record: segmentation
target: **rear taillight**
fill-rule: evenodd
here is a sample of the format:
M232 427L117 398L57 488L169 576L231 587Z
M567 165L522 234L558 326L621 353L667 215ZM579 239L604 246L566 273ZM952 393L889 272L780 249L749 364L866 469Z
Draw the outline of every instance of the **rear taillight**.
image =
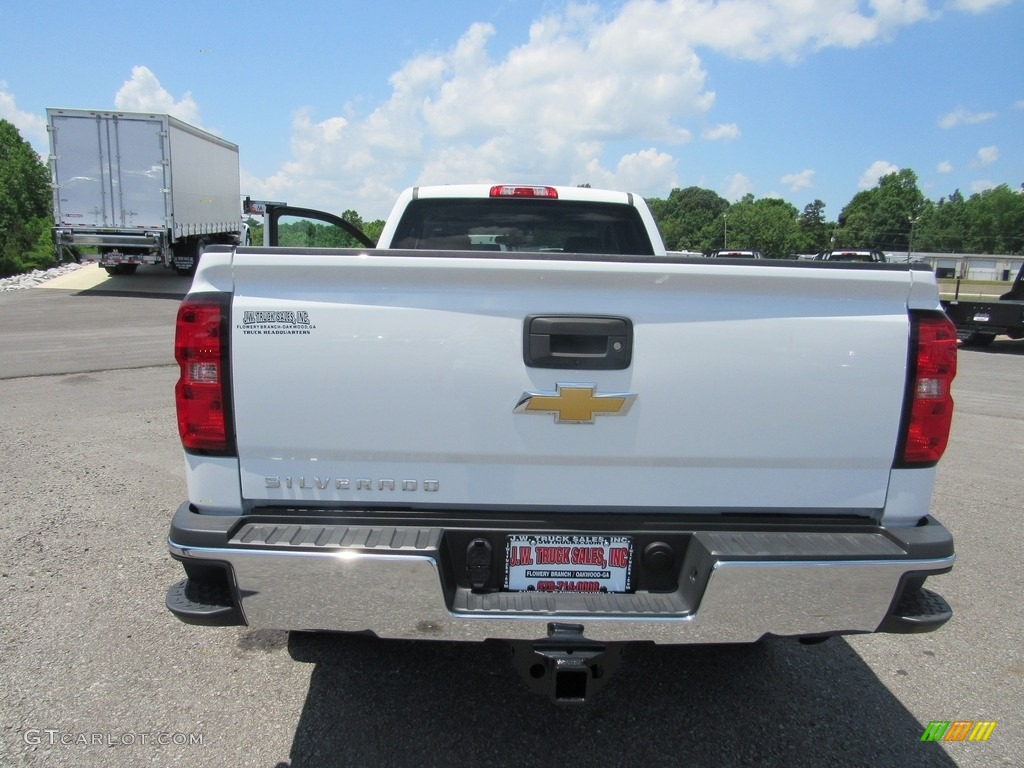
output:
M911 343L907 386L908 390L904 408L902 434L896 465L904 467L934 465L941 457L947 445L953 410L951 387L956 373L957 351L956 329L951 321L942 313L911 314Z
M200 453L224 455L233 455L233 433L230 408L227 317L229 298L227 294L196 294L185 299L178 309L175 342L175 358L181 369L175 392L179 432L184 450Z
M490 188L490 197L515 197L538 198L557 199L558 195L557 190L552 187L544 186L510 185L495 185Z

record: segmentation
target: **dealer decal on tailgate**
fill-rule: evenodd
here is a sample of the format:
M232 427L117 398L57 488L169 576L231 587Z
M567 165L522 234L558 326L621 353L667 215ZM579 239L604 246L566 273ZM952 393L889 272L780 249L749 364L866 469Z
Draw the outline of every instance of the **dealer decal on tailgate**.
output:
M632 557L632 542L629 536L583 535L579 534L510 534L507 539L505 577L505 589L512 591L574 592L626 592L630 590L630 568Z
M309 335L317 326L311 322L308 312L303 310L242 310L242 322L235 327L245 335Z

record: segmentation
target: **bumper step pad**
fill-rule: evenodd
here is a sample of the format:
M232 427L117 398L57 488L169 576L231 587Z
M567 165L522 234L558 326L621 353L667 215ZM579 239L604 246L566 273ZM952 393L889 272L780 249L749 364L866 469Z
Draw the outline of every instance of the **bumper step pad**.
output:
M927 589L921 588L903 594L890 613L883 622L878 631L883 632L903 634L929 632L941 627L952 617L952 610L948 603L940 595Z
M185 623L210 626L226 626L241 625L245 623L241 612L235 603L229 587L225 584L194 582L187 578L177 583L169 589L166 599L166 606L176 617Z

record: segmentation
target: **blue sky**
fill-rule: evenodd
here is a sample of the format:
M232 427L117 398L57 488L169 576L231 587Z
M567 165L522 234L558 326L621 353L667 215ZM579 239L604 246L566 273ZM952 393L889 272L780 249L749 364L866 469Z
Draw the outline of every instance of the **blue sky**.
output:
M168 112L239 144L243 194L332 210L356 209L365 219L384 218L401 188L415 184L465 182L590 183L665 198L673 187L703 186L733 201L744 195L783 197L799 209L820 198L832 220L860 189L873 187L883 173L912 167L925 194L935 200L958 189L966 196L999 184L1024 185L1024 17L1021 0L629 0L576 3L553 0L454 0L441 4L388 0L362 4L181 1L167 5L98 1L82 4L0 1L0 116L13 122L40 153L46 154L45 108L56 107Z

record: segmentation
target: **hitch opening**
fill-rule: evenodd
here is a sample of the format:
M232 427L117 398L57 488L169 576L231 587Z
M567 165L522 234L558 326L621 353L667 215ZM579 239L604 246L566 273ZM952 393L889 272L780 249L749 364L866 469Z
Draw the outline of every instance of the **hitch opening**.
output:
M534 641L515 641L511 643L514 664L529 687L559 703L582 703L600 690L621 664L624 646L620 643L600 643L584 638L582 625L549 623L547 638Z

